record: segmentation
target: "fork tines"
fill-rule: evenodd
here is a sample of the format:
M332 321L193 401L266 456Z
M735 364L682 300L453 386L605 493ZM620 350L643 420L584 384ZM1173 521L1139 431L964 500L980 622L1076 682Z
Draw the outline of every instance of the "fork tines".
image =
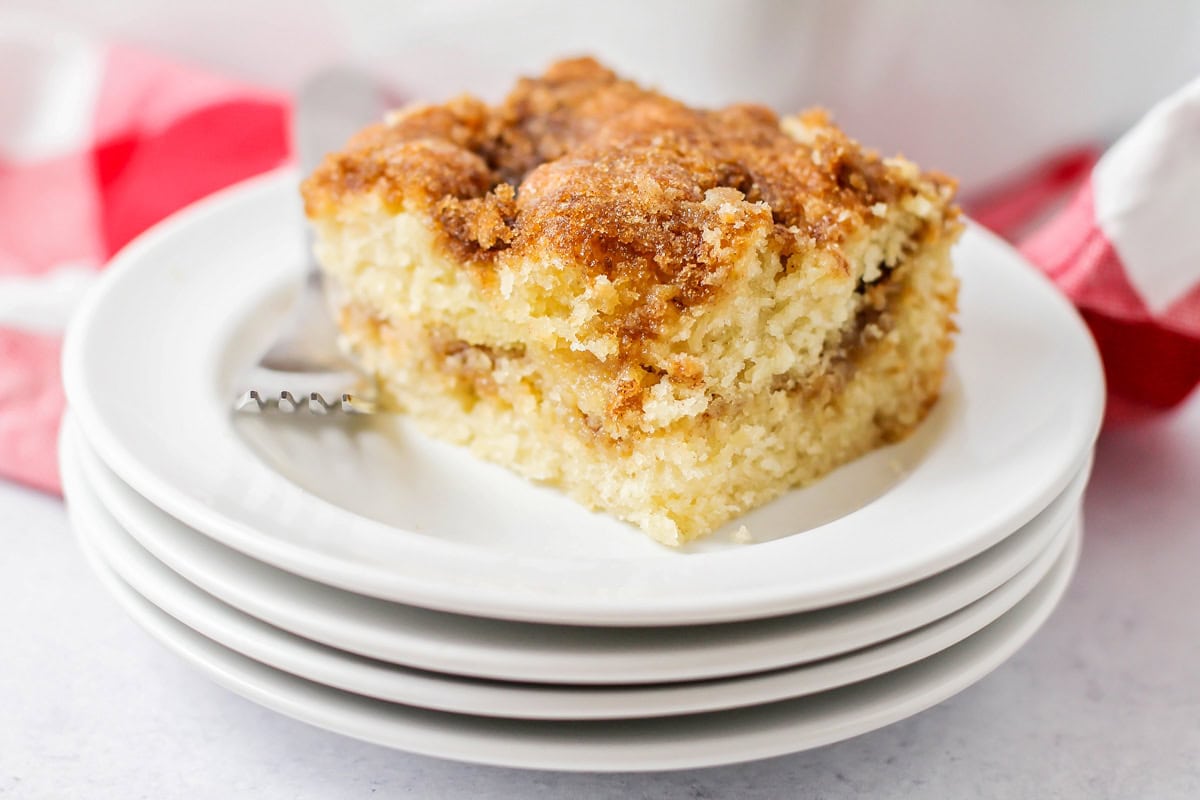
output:
M339 398L331 402L325 399L321 393L315 392L309 393L306 398L298 398L289 391L281 391L277 397L265 396L257 390L250 390L240 397L236 405L236 410L244 412L275 412L290 414L306 410L313 415L325 415L337 413L354 414L364 414L373 412L372 404L348 393L341 394Z

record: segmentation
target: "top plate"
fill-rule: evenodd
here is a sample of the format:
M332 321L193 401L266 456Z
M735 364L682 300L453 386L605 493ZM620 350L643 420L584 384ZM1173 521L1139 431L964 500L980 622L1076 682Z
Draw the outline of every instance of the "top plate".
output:
M1008 246L972 225L954 252L963 283L959 341L943 398L913 437L842 468L809 489L794 491L741 519L759 544L735 544L725 530L681 552L659 546L622 522L584 510L550 488L535 486L460 449L424 438L398 417L383 416L363 423L235 417L229 412L235 378L270 340L302 260L295 173L273 174L211 197L156 227L120 253L73 321L64 350L64 380L70 404L84 435L118 476L172 515L240 551L314 580L390 600L480 616L569 624L658 625L717 622L795 612L870 596L924 578L980 552L1024 524L1060 493L1084 461L1099 427L1103 403L1102 372L1091 338L1071 305Z

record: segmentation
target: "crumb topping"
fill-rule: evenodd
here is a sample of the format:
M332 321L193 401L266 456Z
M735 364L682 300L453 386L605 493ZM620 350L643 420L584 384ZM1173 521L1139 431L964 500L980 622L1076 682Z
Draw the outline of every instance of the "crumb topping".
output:
M303 186L310 216L329 214L347 195L377 191L391 206L425 206L450 247L464 260L484 264L504 253L552 252L614 282L633 282L643 292L658 285L678 308L703 301L719 282L723 258L736 238L768 223L785 257L797 247L834 244L853 226L870 222L901 195L917 193L914 178L949 191L949 180L935 175L919 176L907 162L886 161L847 137L819 109L782 123L775 113L760 106L736 105L716 110L695 109L619 77L590 58L557 62L540 78L520 80L502 104L493 107L466 95L441 105L409 107L361 133L341 152L331 155Z

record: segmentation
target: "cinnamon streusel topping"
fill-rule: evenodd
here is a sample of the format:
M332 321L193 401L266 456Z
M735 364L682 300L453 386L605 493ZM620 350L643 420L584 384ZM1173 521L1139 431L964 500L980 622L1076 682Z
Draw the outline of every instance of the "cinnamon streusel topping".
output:
M761 106L737 105L717 110L695 109L619 77L590 58L558 62L538 79L523 79L499 106L464 95L442 105L411 107L356 136L342 152L331 155L303 187L309 216L327 216L352 195L374 191L392 207L426 210L446 245L463 261L485 270L499 258L550 257L583 270L591 278L604 274L625 297L638 297L640 314L661 317L664 303L679 310L702 302L721 286L731 250L742 238L765 229L778 241L783 258L800 247L835 247L847 232L874 221L872 209L924 190L947 191L948 178L915 173L906 162L887 162L847 137L819 111L809 111L793 126L783 125L775 113ZM652 335L653 324L642 325L634 313L626 320L628 336Z

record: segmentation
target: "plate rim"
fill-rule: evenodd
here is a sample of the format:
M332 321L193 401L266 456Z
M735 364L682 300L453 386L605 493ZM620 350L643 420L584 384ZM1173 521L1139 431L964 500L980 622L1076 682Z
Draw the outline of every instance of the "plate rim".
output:
M108 568L142 599L213 642L260 663L316 683L379 700L452 713L509 718L551 720L634 719L702 713L775 702L817 693L886 674L932 655L972 635L1012 609L1052 572L1073 540L1080 535L1080 504L1076 503L1072 513L1030 563L990 593L922 627L832 658L802 662L790 668L672 684L586 686L515 683L476 679L385 664L315 642L268 624L227 604L187 580L140 545L105 508L76 463L64 472L64 491L77 508L73 518L77 536L85 539Z
M926 581L922 594L938 598L934 608L914 610L910 599L903 624L895 624L893 608L887 608L887 631L873 609L862 620L846 622L847 608L801 612L799 616L824 615L830 624L823 630L809 622L807 635L779 635L779 628L799 615L712 625L702 637L688 636L686 659L676 651L668 658L654 646L639 649L624 641L621 647L595 648L600 638L613 638L605 629L590 628L583 644L592 647L550 653L540 635L537 649L494 646L478 629L479 620L357 596L292 575L208 539L162 511L121 482L90 449L68 413L60 438L64 477L78 464L88 489L128 535L153 556L187 581L224 603L273 626L321 644L388 663L481 679L572 684L648 683L728 677L736 671L757 672L795 667L800 663L837 656L928 625L995 590L1028 566L1066 523L1082 499L1090 466L1076 476L1067 490L1025 527L982 553ZM950 571L969 569L974 559L996 559L991 554L1000 546L1008 549L1000 576L986 568L959 584L945 585ZM912 586L855 602L894 607ZM343 601L371 604L345 613L357 621L349 627L325 608L339 608ZM483 633L502 625L528 629L545 627L535 623L490 621ZM465 620L471 628L448 641L436 638ZM724 642L711 636L714 626L735 633ZM952 605L939 601L947 595L956 597ZM393 626L380 631L380 621ZM285 585L303 582L290 591ZM764 633L747 633L765 626ZM269 586L275 591L249 589ZM806 653L799 661L793 652ZM1026 537L1014 546L1018 534Z

